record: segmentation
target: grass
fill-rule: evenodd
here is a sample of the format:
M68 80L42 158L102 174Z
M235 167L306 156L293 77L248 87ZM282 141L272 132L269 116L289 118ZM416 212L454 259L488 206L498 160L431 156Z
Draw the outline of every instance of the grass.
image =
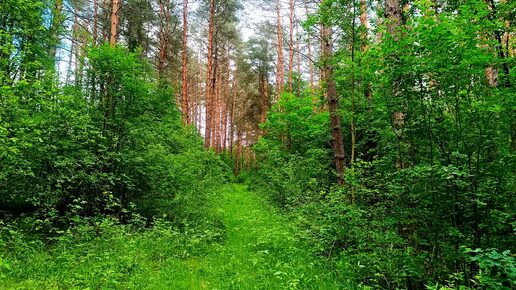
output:
M38 241L28 242L21 236L15 253L2 251L0 263L0 288L5 289L337 289L342 288L330 270L325 268L324 261L314 256L307 245L296 239L296 228L287 218L279 213L260 196L247 190L245 186L232 184L224 187L219 194L213 195L212 208L223 222L226 229L226 236L221 243L216 242L209 230L177 232L164 225L156 227L149 231L132 231L123 226L103 222L98 225L101 235L93 233L70 236L66 235L50 248ZM0 240L0 246L7 246L7 242Z
M285 217L278 213L262 198L255 193L247 191L243 185L232 185L225 188L221 198L216 205L227 229L227 239L224 244L214 246L208 255L197 261L193 264L193 279L198 281L198 289L306 289L310 288L319 289L334 289L339 288L329 271L322 267L322 261L314 259L307 247L295 239L295 229Z

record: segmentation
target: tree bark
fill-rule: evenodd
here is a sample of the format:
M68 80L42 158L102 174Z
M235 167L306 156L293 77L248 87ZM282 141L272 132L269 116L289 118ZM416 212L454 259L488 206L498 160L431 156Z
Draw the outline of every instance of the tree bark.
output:
M330 116L330 120L332 140L332 149L333 147L335 165L338 183L340 185L344 185L345 155L343 137L340 117L338 112L339 104L338 96L336 90L336 85L333 74L333 68L331 63L332 59L332 42L333 44L332 35L332 27L327 23L323 22L321 36L323 45L322 48L323 74L325 78L327 100Z
M289 26L289 73L288 78L289 92L292 93L293 89L293 78L294 56L294 15L295 11L294 4L294 0L290 0Z
M228 118L229 101L230 85L230 65L229 60L227 60L226 65L226 75L224 85L225 83L224 89L225 87L224 92L222 116L222 150L226 152L227 146L227 140Z
M281 5L280 0L276 0L277 22L277 71L276 75L277 79L277 99L279 99L283 90L284 82L284 71L283 48L283 39L281 11Z
M183 32L182 55L182 112L183 112L182 116L182 120L183 124L190 124L189 106L188 91L188 74L187 51L187 44L188 22L188 0L183 0Z
M241 162L242 148L242 132L240 129L236 129L238 130L237 135L237 144L235 160L234 167L234 175L236 176L239 174Z
M170 30L169 25L170 19L168 9L168 0L159 0L159 15L160 19L159 38L159 51L157 69L159 78L163 78L164 72L166 66L168 47L169 42L168 38ZM162 1L167 1L165 3Z
M214 44L213 40L214 36L214 28L215 6L215 0L210 0L209 24L208 39L208 47L206 79L205 109L206 118L205 119L205 147L210 148L211 137L212 110L211 106L212 104L212 93L214 84L213 71L213 50Z
M399 0L385 0L385 18L388 22L387 23L387 32L393 36L397 33L396 32L397 28L401 25L401 21L402 11L401 6Z
M398 29L401 24L402 9L399 0L385 0L385 9L384 9L387 31L392 38L393 38L396 42L399 36ZM398 110L392 112L391 121L394 132L396 134L398 141L398 150L397 167L401 169L406 167L401 150L401 145L403 142L403 129L405 121L405 113L401 105ZM400 93L400 87L401 79L397 76L392 82L392 96L395 98L399 97ZM398 62L398 57L395 53L387 56L389 62Z
M112 0L111 20L110 33L110 44L113 48L116 44L117 42L117 32L119 20L120 0Z
M223 82L223 66L217 71L216 78L218 80L216 84L215 95L214 109L213 124L213 136L212 147L214 147L216 153L220 153L221 137L220 131L221 127L221 103L222 95L221 97Z
M265 123L267 114L269 107L269 89L268 84L267 73L265 72L266 73L261 73L260 78L260 88L262 99L262 105L261 103L262 108L261 112L260 121L261 123Z
M229 137L229 141L230 159L232 160L233 156L234 136L235 113L236 109L237 86L237 78L236 73L233 77L232 92L232 97L230 111L230 122ZM236 67L235 70L236 72Z
M301 40L299 34L299 25L297 21L296 22L296 33L297 37L296 41L297 45L297 71L298 77L297 90L298 96L301 96L301 50L300 52Z

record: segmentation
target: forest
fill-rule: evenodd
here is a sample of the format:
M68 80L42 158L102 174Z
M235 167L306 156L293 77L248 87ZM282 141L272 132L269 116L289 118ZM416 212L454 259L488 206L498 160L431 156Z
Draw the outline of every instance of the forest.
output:
M516 289L516 1L504 0L0 0L0 289L430 289Z

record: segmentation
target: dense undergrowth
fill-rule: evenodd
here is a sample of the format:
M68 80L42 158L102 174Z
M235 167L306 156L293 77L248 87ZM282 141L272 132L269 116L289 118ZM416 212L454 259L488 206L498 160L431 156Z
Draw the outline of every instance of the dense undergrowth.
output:
M42 63L34 62L16 82L10 82L7 75L0 75L0 79L5 85L1 87L0 126L0 219L0 288L124 288L129 285L138 289L147 282L142 271L154 271L167 259L181 259L204 251L206 244L222 240L224 230L221 221L213 214L208 200L227 179L229 170L215 154L204 150L201 138L194 128L183 126L172 99L172 90L165 83L153 83L150 67L137 55L119 47L111 48L107 45L89 49L90 73L96 74L87 90L78 90L73 87L56 88L53 78L35 78L31 73L41 73Z
M308 29L326 25L338 28L345 37L337 37L338 44L330 60L322 58L320 66L331 65L335 78L338 102L338 116L333 115L331 127L327 111L332 109L332 99L321 94L314 97L312 88L306 85L304 91L284 93L272 107L262 128L266 133L253 147L257 156L256 166L246 173L250 186L266 195L295 220L319 253L330 260L336 272L360 284L383 289L470 289L513 289L516 283L515 243L516 185L515 90L514 57L502 51L502 42L488 39L503 30L500 19L514 12L514 4L476 1L448 2L440 8L436 1L407 1L406 11L395 11L400 2L385 1L386 26L378 25L373 43L367 36L367 25L356 26L357 11L362 11L356 2L322 1L318 11L304 23ZM337 162L345 162L344 174L334 167ZM344 140L337 140L336 131L342 132ZM338 147L343 142L344 155ZM331 94L328 84L325 93ZM341 174L344 182L338 185Z
M155 219L151 226L145 225L146 221L136 219L128 223L121 224L117 219L98 217L94 219L82 219L81 223L62 231L52 238L42 238L34 235L32 231L26 230L18 224L2 224L0 263L0 277L3 289L67 289L71 288L110 289L162 289L166 288L185 289L190 288L184 278L189 270L185 262L189 257L205 255L212 244L223 240L224 231L221 227L190 225L180 227L162 219Z
M264 127L268 134L255 145L258 166L241 174L240 178L248 183L250 187L266 196L296 222L304 240L312 245L318 255L326 257L337 275L352 281L350 285L363 285L379 289L422 289L471 289L510 289L516 283L516 262L513 254L514 222L510 217L514 214L511 199L512 180L501 177L499 192L506 192L494 198L486 192L477 194L477 200L468 201L472 193L467 191L473 181L468 177L467 168L457 167L446 163L422 164L401 170L388 164L394 164L397 156L373 147L377 155L372 157L361 155L354 165L354 171L347 170L344 186L336 186L335 173L331 171L332 157L330 137L325 129L328 125L327 113L314 112L311 108L311 98L285 94L272 110ZM448 190L455 190L465 204L461 205L459 213L454 213ZM378 128L374 139L358 145L368 147L372 143L384 142L384 146L393 146L379 136L387 133ZM472 203L476 203L485 215L475 217ZM485 176L481 188L495 181ZM461 224L454 223L452 217L461 215ZM477 221L483 231L477 233L474 226ZM475 235L480 235L481 242L475 243Z

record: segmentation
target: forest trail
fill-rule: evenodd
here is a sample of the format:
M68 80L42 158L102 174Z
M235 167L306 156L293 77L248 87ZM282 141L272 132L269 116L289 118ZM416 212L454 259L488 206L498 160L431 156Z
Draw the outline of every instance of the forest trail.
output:
M325 270L321 261L314 257L308 250L308 246L304 245L295 238L295 229L292 223L279 213L265 200L256 193L248 191L244 185L232 185L224 186L220 199L213 203L222 218L226 229L226 239L223 244L213 245L206 256L193 258L186 261L189 273L179 279L179 286L191 289L339 289L338 284L331 275L331 271Z

